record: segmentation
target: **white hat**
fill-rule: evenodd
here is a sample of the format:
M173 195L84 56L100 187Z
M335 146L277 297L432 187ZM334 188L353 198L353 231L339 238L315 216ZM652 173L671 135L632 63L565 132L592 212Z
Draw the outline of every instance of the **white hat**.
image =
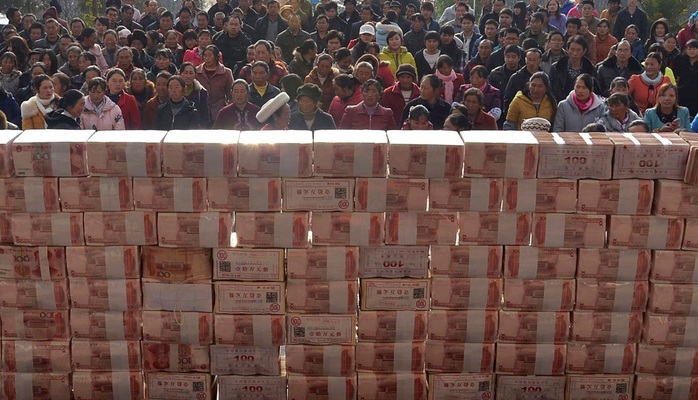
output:
M131 31L129 29L125 28L118 32L118 37L122 38L128 38L128 37L131 33Z
M290 101L289 95L286 92L282 92L276 96L263 105L260 110L256 115L257 120L261 123L265 123L275 112L279 110L282 106Z
M360 27L359 34L368 34L375 35L375 29L372 24L366 23Z
M530 118L523 120L521 127L522 130L535 131L549 131L551 127L551 123L547 120L543 118L537 117L533 117L535 118Z

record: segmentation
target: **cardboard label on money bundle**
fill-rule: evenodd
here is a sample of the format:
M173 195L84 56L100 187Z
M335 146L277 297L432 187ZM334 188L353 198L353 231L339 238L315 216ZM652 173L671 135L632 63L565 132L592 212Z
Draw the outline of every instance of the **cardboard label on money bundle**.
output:
M386 373L405 372L419 372L424 371L425 365L425 346L424 342L393 343L375 343L360 341L356 344L356 370L364 372Z
M141 274L140 256L137 246L111 246L101 247L83 246L77 247L73 246L65 249L68 273L71 278L101 279L135 279L140 278Z
M517 132L513 134L509 132L475 131L469 131L461 135L465 143L465 161L464 176L475 177L532 178L536 177L538 161L538 142L531 132Z
M498 311L474 310L434 310L429 311L428 336L429 340L451 342L482 343L493 343L497 340L498 324Z
M233 222L232 214L220 212L206 212L204 213L157 213L157 219L158 245L165 247L229 247L231 244L231 238Z
M458 178L462 176L463 160L463 143L459 135L448 131L441 131L428 133L417 131L388 131L390 161L389 166L389 176L400 178Z
M359 340L374 342L405 342L422 341L426 340L428 319L426 311L360 311L358 319L358 336Z
M379 246L383 244L384 240L384 231L385 217L383 213L352 213L330 212L318 212L313 214L313 220L312 240L314 245L323 246L340 246L344 245L357 246Z
M459 179L433 179L429 181L429 209L437 211L499 211L501 207L503 188L503 180L500 178L463 178Z
M284 198L283 205L284 211L337 211L352 212L354 209L354 179L291 179L287 178L282 181Z
M504 180L503 211L516 212L545 212L556 213L575 212L577 200L577 181L566 179L516 179L510 178Z
M131 311L141 309L141 283L139 279L89 280L81 278L75 278L70 280L70 294L71 308L92 310L97 311Z
M440 212L429 212L386 213L386 218L385 229L386 233L385 244L410 245L421 245L438 244L447 245L456 244L459 223L458 218L458 213Z
M161 143L166 133L165 131L138 131L131 130L121 132L116 136L110 131L100 131L91 136L87 142L86 147L89 154L88 165L89 176L119 176L142 177L160 177L162 173L161 166Z
M650 250L644 249L579 249L579 259L577 273L577 278L585 278L609 281L642 281L647 280L652 263Z
M510 310L533 311L572 311L575 301L575 279L563 280L538 280L506 279L504 286L504 309Z
M237 398L241 400L254 400L259 399L260 393L267 399L272 400L283 400L287 399L287 376L217 376L218 390L218 395L222 398Z
M577 249L573 248L541 248L525 246L506 246L504 253L504 278L532 279L567 279L574 278L577 266Z
M132 186L132 178L128 177L80 177L78 178L60 178L59 183L60 204L63 211L81 211L85 212L108 211L129 211L134 210Z
M229 314L283 314L286 310L285 297L285 284L281 282L216 282L215 285L215 312Z
M531 213L484 212L459 212L459 245L528 245L530 241L531 227Z
M308 376L353 376L356 372L355 346L349 345L337 345L323 346L301 345L288 345L286 348L286 370L288 373L297 374Z
M211 373L215 375L225 375L229 374L242 375L265 375L274 376L280 374L280 366L279 347L273 347L237 346L225 345L210 345L211 369Z
M492 373L495 357L495 345L492 343L459 343L428 341L426 347L426 363L425 367L427 372L448 373Z
M603 248L605 245L606 231L606 215L598 215L562 214L552 213L533 213L532 245L538 247L596 248Z
M609 132L608 136L614 144L615 149L613 165L613 179L633 178L648 179L657 179L661 178L677 180L683 180L690 145L674 133L619 133Z
M439 290L434 290L431 297L432 307L436 309L480 309L495 310L500 308L502 297L502 279L472 278L455 278L435 277L432 283L434 288Z
M60 280L66 278L66 261L65 248L61 247L30 247L0 246L0 278L11 280Z
M317 281L290 280L287 285L286 296L287 307L289 312L316 314L348 314L356 312L358 304L358 293L359 287L357 281L331 281L327 282ZM280 296L283 297L283 291Z
M565 382L566 378L563 376L509 376L503 375L497 377L496 400L524 399L531 400L565 400Z
M329 398L341 400L352 400L356 398L357 390L357 378L355 373L348 377L314 376L288 375L288 397L286 397L285 389L283 399L296 400L310 400L320 398Z
M72 337L76 339L117 341L115 340L140 340L142 337L142 331L141 326L142 320L140 311L94 311L75 309L70 310L70 325Z
M611 179L613 154L614 149L611 141L604 133L563 133L533 132L539 144L539 156L537 176L541 178L560 178L577 179L581 178L598 179Z
M572 373L595 374L630 374L634 372L636 357L636 344L590 344L575 342L567 343L566 373Z
M577 281L577 287L576 310L587 311L616 312L645 311L647 305L647 301L649 288L647 281L625 282L606 282L579 278Z
M566 343L569 337L570 321L570 312L539 312L517 311L507 311L503 310L499 312L499 319L498 342L523 343Z
M4 341L2 344L2 373L9 372L40 373L67 373L71 372L71 354L69 341L27 341L20 340L16 341Z
M25 373L3 372L1 377L2 381L3 393L8 399L19 399L30 398L33 400L72 400L69 373Z
M142 284L143 292L143 309L148 310L164 310L182 312L213 312L213 291L210 283L162 283L143 280Z
M178 373L156 372L151 372L146 374L146 397L151 400L206 400L211 399L211 375L204 373Z
M619 180L579 180L577 212L584 214L649 215L652 207L654 188L654 180L625 179Z
M285 344L286 328L284 315L235 315L215 314L214 319L215 335L215 340L216 344L243 346L253 346L260 347L281 346Z
M65 310L69 309L68 290L66 279L58 281L6 281L0 280L0 305L4 308L10 308L26 310Z
M147 372L154 371L185 372L207 372L211 370L211 365L209 351L209 345L183 344L174 344L154 342L142 342L143 366L143 370Z
M281 210L281 178L232 178L209 178L207 195L209 203L209 211L250 211L254 212L277 211Z
M127 212L88 212L84 213L85 225L85 237L87 245L98 246L143 245L152 245L157 244L156 219L155 212L133 211Z
M654 250L653 255L653 259L651 272L649 277L651 281L663 283L698 283L698 252L688 251Z
M263 281L282 281L284 278L284 249L254 249L232 248L215 248L213 251L213 280L220 280Z
M567 379L567 384L568 400L585 400L589 399L602 400L617 400L623 398L628 399L632 398L632 392L634 377L631 373L630 375L617 375L613 376L607 375L570 375Z
M14 167L12 157L12 151L11 147L13 140L22 132L19 130L5 130L0 137L0 177L11 177L14 173Z
M502 275L503 246L439 246L435 245L431 247L431 272L434 276L439 275L454 277L477 278L500 278Z
M205 345L213 343L213 315L210 313L186 312L154 311L143 311L143 340L150 341L177 344L194 344Z
M359 264L359 276L362 278L401 278L405 277L414 278L428 278L429 254L429 246L390 246L388 247L367 247L361 248Z
M12 178L0 180L0 209L10 212L21 212L44 213L59 212L60 208L58 196L58 178L26 177L28 178Z
M356 340L356 317L354 314L346 315L335 315L331 314L319 315L287 314L288 332L287 344L310 344L315 345L354 344Z
M308 240L309 222L310 214L306 212L272 213L255 213L239 212L235 214L237 223L236 230L237 245L243 247L273 247L304 248L308 247Z
M654 314L682 316L698 316L698 285L678 284L650 283L649 298L647 309Z
M72 354L71 359L73 370L94 371L140 371L142 362L140 341L89 341L73 340L71 346Z
M675 218L665 218L654 216L637 216L611 215L609 220L608 241L609 248L619 248L678 249L680 248L684 229L684 220Z
M642 332L642 343L652 345L680 347L694 347L698 346L698 337L694 334L698 329L698 317L669 316L665 315L653 315L649 314L645 317Z
M382 212L387 211L394 212L425 211L427 204L427 198L429 194L429 181L425 179L396 179L374 178L356 178L356 196L355 210L365 212Z
M16 175L21 177L27 176L66 177L88 175L86 143L95 131L79 130L30 129L25 131L14 139L12 146L12 159ZM129 174L120 174L126 176Z
M359 275L359 259L360 255L358 247L342 247L317 247L305 249L288 249L286 253L287 260L286 265L289 280L295 279L313 281L339 281L356 280ZM281 268L283 271L283 250L281 253Z
M698 356L696 348L688 347L677 347L655 346L643 344L638 344L637 361L635 368L635 374L646 374L676 376L696 376L698 373Z
M143 375L139 372L117 371L107 372L77 371L72 374L72 381L74 385L73 390L76 399L91 400L97 400L107 398L117 400L139 400L143 399Z
M361 310L427 310L429 307L430 289L431 280L427 279L363 279L361 282Z
M137 210L149 211L186 212L200 212L207 211L207 196L206 198L207 184L205 178L170 178L166 177L150 178L141 178L135 177L133 180L133 192L135 208Z
M530 344L498 343L495 370L496 374L507 375L554 375L552 376L564 375L565 371L566 355L566 344Z
M143 265L143 278L152 279L167 282L181 282L208 281L212 278L211 249L197 248L166 248L154 246L144 246L142 249Z
M474 400L491 399L494 393L494 374L467 374L429 374L429 400L445 400L453 398L464 400Z
M197 130L196 135L192 135L189 130L172 130L167 133L162 143L162 167L164 176L183 177L220 177L235 176L237 172L237 143L240 132L228 130Z
M18 213L11 216L11 229L2 229L8 232L13 239L15 245L34 246L79 246L85 244L85 238L83 234L83 213L54 213L50 214L32 213Z
M625 312L605 312L583 311L574 311L572 317L573 321L571 335L571 340L579 342L594 343L638 343L642 334L643 315L641 311Z
M46 311L34 310L17 310L5 309L0 311L0 319L2 322L2 340L52 340L71 339L69 328L69 314L67 310Z
M239 167L238 176L243 177L310 177L312 173L312 162L313 146L312 131L286 131L245 131L241 132L238 144L238 161Z
M343 135L338 137L336 130L320 130L314 132L314 158L315 176L338 177L371 177L384 178L386 174L388 148L386 132L369 130L353 131L351 135Z
M635 400L670 400L689 399L698 396L698 377L659 376L653 375L637 375L635 387Z
M405 400L427 400L427 379L425 373L382 373L360 372L357 374L358 382L358 399Z

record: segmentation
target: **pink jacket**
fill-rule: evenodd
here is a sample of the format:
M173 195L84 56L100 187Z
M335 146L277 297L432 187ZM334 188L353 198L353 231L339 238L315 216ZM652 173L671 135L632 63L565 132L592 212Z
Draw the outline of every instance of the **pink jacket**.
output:
M200 65L203 61L202 57L199 53L198 49L200 48L196 47L192 49L185 51L182 62L191 62L195 67ZM219 54L219 60L220 64L223 64L222 54Z
M80 125L82 129L105 130L126 130L121 108L105 95L104 100L105 104L100 114L95 112L96 107L88 95L85 98L85 107L83 112L80 117Z

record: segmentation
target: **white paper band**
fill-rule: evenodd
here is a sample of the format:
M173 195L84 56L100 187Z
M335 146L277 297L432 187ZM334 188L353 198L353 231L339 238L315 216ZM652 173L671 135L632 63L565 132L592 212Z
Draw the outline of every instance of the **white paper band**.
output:
M37 249L39 256L39 266L42 280L51 280L51 274L48 256L49 249L46 247L40 247Z
M230 144L208 143L204 143L203 146L204 159L203 161L204 173L206 177L220 177L224 176L223 165L223 156L224 148Z
M185 312L183 313L178 313L180 320L180 339L183 344L200 344L199 333L199 314L194 312Z
M676 377L675 375L672 380L671 391L671 400L683 400L691 398L692 378Z
M26 211L31 212L42 213L46 212L45 202L46 196L44 192L44 178L38 177L28 177L24 179L24 190Z
M109 345L111 364L112 371L129 371L129 354L127 344L127 342L123 341L109 341Z
M68 177L72 176L71 165L72 167L70 152L71 143L61 142L53 142L49 145L51 146L50 154L52 171L54 176L63 177Z
M141 212L136 211L132 212L124 212L125 232L127 244L132 245L142 245L146 244L145 231L145 218L146 212Z
M113 177L99 177L99 190L101 209L103 211L121 211L120 199L121 195L119 189L119 180L123 178Z
M536 344L536 351L534 373L536 375L549 375L552 371L552 364L554 359L555 345Z
M25 330L24 311L20 310L13 310L14 314L15 324L17 331L17 338L24 338L25 336Z
M330 314L337 314L346 313L347 311L349 299L349 288L347 282L343 281L337 282L329 282L330 294Z
M369 246L370 226L371 228L370 219L370 213L352 213L350 219L350 245L355 246Z
M463 373L478 373L482 372L481 363L482 365L483 348L487 344L477 343L465 343L464 347L463 356L464 363L463 368Z
M685 332L682 344L682 346L691 347L696 347L698 336L694 333L698 332L698 317L686 317L685 321Z
M500 212L498 215L497 244L515 244L516 239L517 227L517 218L518 214L511 212Z
M335 345L337 346L322 346L323 352L323 374L329 376L342 376L342 354L343 350L342 346Z
M639 185L640 181L635 179L624 179L619 181L619 196L617 213L623 215L633 215L637 213L637 209L639 198Z
M174 199L173 197L174 205L174 211L179 212L193 212L193 178L172 178L174 181L173 187Z
M333 377L331 376L327 378L328 389L327 387L328 395L327 399L344 399L347 397L346 390L346 378L342 377Z
M650 216L649 219L649 231L647 241L647 248L652 249L662 249L666 247L667 238L668 234L668 226L669 219Z
M412 349L413 343L409 342L410 343L394 343L393 346L394 353L393 356L394 363L393 368L396 371L410 371L413 360L413 356Z
M519 267L517 279L536 279L538 270L538 248L531 247L525 246L519 246L520 255L518 261L519 263Z
M127 371L113 371L112 374L112 392L113 400L131 400L131 389L130 373Z
M469 276L478 277L487 277L489 260L489 247L485 246L468 246L468 272ZM433 253L433 246L432 251Z
M254 346L258 346L267 347L272 346L272 321L271 316L267 315L252 315L253 323Z
M470 178L471 191L470 202L470 211L476 211L485 212L489 211L490 201L490 184L493 179L487 178Z
M199 214L199 238L200 246L213 248L218 246L219 228L219 214L216 212L208 212Z
M536 315L537 321L537 325L536 338L538 343L552 343L556 336L556 322L557 314L554 312L537 312Z
M566 214L550 213L546 214L545 237L545 247L554 247L559 248L564 246L566 219Z
M107 280L108 294L109 310L117 310L126 311L128 310L127 291L127 280Z
M526 145L506 143L506 157L504 177L511 178L523 178L525 174L525 165Z
M33 379L34 375L31 373L14 373L15 381L14 393L16 396L16 400L33 400Z
M106 273L107 279L125 279L125 273L124 246L110 246L103 248Z
M463 308L470 309L486 309L488 306L487 302L489 297L489 280L481 278L472 278L469 283L469 287L468 304Z
M486 317L486 310L468 310L466 316L467 314L466 329L466 338L468 343L480 343L484 342L485 335Z
M262 209L266 210L270 204L269 203L269 185L270 178L248 178L248 194L249 192L248 205L250 210L258 210Z
M45 282L39 282L35 282L36 294L36 298L38 309L43 310L55 310L57 309L55 293L55 287L54 283L49 281Z
M16 368L16 371L21 373L22 372L30 373L34 372L33 353L33 342L21 341L15 341L14 344ZM7 355L4 356L8 357Z
M326 273L326 279L329 281L341 281L345 280L346 266L346 253L348 249L345 247L326 247L326 262L327 266Z
M399 244L408 245L416 245L417 239L417 213L411 212L404 212L398 214L398 228Z
M613 313L610 318L611 322L610 333L611 343L622 343L627 342L629 330L631 314L627 313Z
M631 133L622 133L623 136L629 140L635 145L637 146L641 145L640 141Z
M378 145L371 143L366 144L364 143L353 144L353 172L355 177L365 177L373 175L373 147ZM342 391L342 398L344 398L344 391Z
M285 143L276 145L280 147L279 177L298 177L299 165L299 153L301 144L295 143Z
M68 246L72 245L71 241L72 237L71 232L70 221L71 213L55 213L50 215L51 221L52 244L58 246Z
M366 206L367 206L365 211L372 212L382 212L386 210L387 196L387 180L382 178L370 178L366 180L367 184L366 192L368 192Z
M561 307L562 300L563 285L565 281L561 280L546 280L544 283L543 310L548 311L558 311Z
M127 171L129 177L147 177L146 156L146 144L142 142L138 143L130 142L126 142L126 149Z
M518 179L517 186L518 186L516 210L518 212L536 212L536 206L537 184L538 180L534 179Z
M426 145L426 161L425 178L445 178L446 158L446 154L447 146L441 145Z
M677 348L675 351L675 366L673 376L692 376L694 362L695 350L691 348Z
M639 251L637 250L619 250L618 275L616 279L619 281L633 281L636 279Z
M412 374L398 373L396 378L397 380L396 399L414 399L415 394L414 391L414 379Z
M399 342L403 341L406 342L412 342L414 339L414 333L415 311L396 311L396 341Z
M120 311L106 311L104 313L106 336L107 334L107 340L113 341L116 340L125 340L125 331L124 327L125 323L124 318L124 313Z
M622 370L622 367L624 359L625 349L625 345L619 344L608 344L604 346L605 350L604 355L604 373L611 374L620 374Z

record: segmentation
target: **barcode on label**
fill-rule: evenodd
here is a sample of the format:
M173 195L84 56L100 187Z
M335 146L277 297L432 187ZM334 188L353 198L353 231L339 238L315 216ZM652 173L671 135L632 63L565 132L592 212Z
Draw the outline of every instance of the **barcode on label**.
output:
M305 337L305 328L303 327L294 327L293 332L294 337Z
M335 199L346 199L347 197L347 188L335 188Z
M269 303L277 303L278 301L278 293L276 292L266 292L266 302Z
M627 383L618 383L620 384L616 384L616 393L619 394L627 393Z
M417 288L413 290L413 299L423 299L425 296L425 289L423 288Z
M478 384L478 390L479 392L488 391L490 390L490 382L488 381L480 381Z
M204 382L193 382L192 384L192 388L194 392L203 392L204 390Z
M219 271L224 272L231 272L232 263L229 261L219 261Z

